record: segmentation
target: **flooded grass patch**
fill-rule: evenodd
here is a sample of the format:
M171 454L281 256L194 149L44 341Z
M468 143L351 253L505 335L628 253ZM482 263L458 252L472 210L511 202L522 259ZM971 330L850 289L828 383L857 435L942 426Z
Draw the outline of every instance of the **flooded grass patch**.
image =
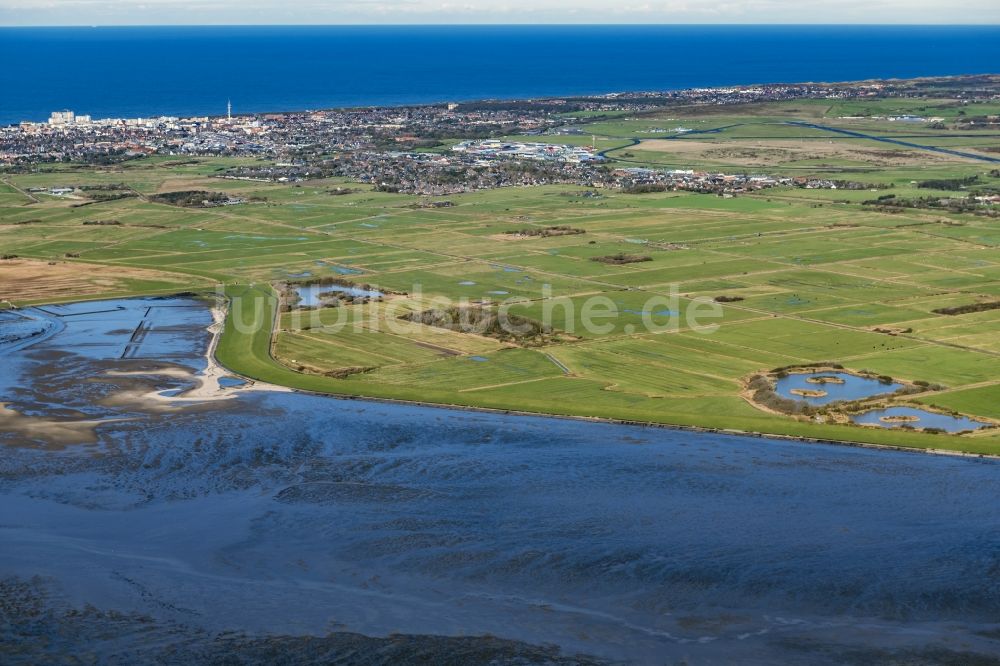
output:
M346 302L354 304L382 299L388 292L377 289L367 284L356 283L337 277L320 277L275 284L276 290L282 295L285 310L318 308L323 307L334 307Z

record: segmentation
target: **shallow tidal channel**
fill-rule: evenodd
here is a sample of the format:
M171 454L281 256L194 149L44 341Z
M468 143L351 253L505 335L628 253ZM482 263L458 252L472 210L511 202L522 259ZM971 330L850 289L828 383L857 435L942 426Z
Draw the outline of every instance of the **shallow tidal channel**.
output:
M989 663L1000 660L1000 465L995 461L330 398L219 380L207 391L210 305L186 298L114 300L25 310L29 323L0 320L0 390L0 663L45 663L86 653L101 663L216 663L225 657L262 665L280 658L297 662L343 659L345 663L486 663L597 663L782 664L867 663L897 659L921 663Z

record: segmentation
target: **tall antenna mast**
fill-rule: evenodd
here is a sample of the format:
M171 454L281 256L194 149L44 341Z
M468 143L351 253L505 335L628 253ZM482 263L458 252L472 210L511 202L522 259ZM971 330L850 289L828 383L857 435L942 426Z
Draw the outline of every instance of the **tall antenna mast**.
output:
M227 118L228 120L232 120L232 109L231 100L227 100Z

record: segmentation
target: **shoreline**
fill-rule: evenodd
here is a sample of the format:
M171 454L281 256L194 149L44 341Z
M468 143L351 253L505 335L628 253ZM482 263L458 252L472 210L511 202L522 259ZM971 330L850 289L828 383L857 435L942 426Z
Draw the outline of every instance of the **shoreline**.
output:
M144 393L136 397L154 404L197 403L232 399L242 392L258 391L289 392L295 389L253 379L231 371L217 361L215 352L222 335L228 308L223 303L217 302L209 307L214 322L205 329L210 335L209 343L205 354L206 367L200 371L187 371L177 367L166 367L153 371L110 371L104 374L108 376L167 376L196 382L195 386L174 395L165 395L162 390ZM224 387L219 381L227 377L238 378L246 383L241 386Z
M453 410L476 413L559 419L583 422L667 429L681 431L851 447L972 458L1000 460L1000 453L976 453L967 451L875 443L856 440L781 434L735 428L722 428L684 424L676 424L598 416L585 416L518 409L508 409L384 397L350 393L338 393L304 389L262 381L234 370L217 359L216 352L224 330L225 319L229 309L229 298L224 301L199 299L206 303L211 312L213 321L205 330L211 336L204 356L207 367L202 371L185 372L179 369L166 368L153 372L110 372L119 375L179 375L196 381L197 385L176 395L168 396L155 391L135 397L151 406L158 405L162 408L172 403L196 403L229 399L245 392L268 391L279 393L291 392L337 399ZM218 382L225 375L230 375L246 382L245 386L223 387ZM269 337L272 342L278 313L276 308ZM97 297L90 299L66 299L63 303L102 300ZM742 398L757 407L746 395L741 394ZM277 362L269 353L271 361Z
M284 392L289 392L345 400L361 401L491 414L555 419L615 425L634 426L750 438L769 439L815 444L841 446L923 454L1000 460L1000 454L978 453L945 449L924 448L863 442L855 440L840 440L803 436L778 434L755 431L679 424L673 424L590 416L584 416L450 404L350 394L337 394L283 386ZM236 372L226 369L232 374L246 380L256 382Z
M452 103L463 104L475 104L505 102L538 102L552 100L565 100L611 98L632 95L652 96L673 94L696 90L721 90L729 88L750 88L764 86L784 86L807 85L842 86L888 82L948 80L1000 75L1000 71L977 72L965 71L955 73L907 77L880 77L792 81L788 80L762 80L712 85L703 88L696 86L665 88L608 89L592 92L576 92L520 96L455 97L370 104L365 103L283 109L263 108L233 114L233 119L266 115L295 115L313 113L337 113L384 109L401 110L440 106ZM161 111L147 113L141 117L176 116L182 118L203 117L213 120L225 120L226 114L191 111ZM91 26L7 26L0 29L78 29ZM11 122L0 122L0 128L13 128L24 122L45 123L46 117L35 119L22 119ZM224 26L204 25L200 26L175 26L183 28L241 28L257 26L236 25ZM691 105L697 102L674 100L663 107ZM542 27L576 27L575 24L542 24ZM135 29L149 26L113 26L98 27ZM635 27L635 24L610 24L611 27ZM282 27L318 27L306 24ZM430 25L412 25L407 27L442 27ZM949 27L982 27L974 24ZM320 27L351 27L343 25L328 25ZM458 27L476 27L476 24L459 25ZM695 24L686 24L686 27L705 27ZM129 118L121 112L115 118ZM652 27L662 27L670 24L657 24ZM603 27L608 27L608 24L591 24ZM370 25L358 25L357 27L373 27Z
M922 454L1000 460L1000 454L978 453L945 449L911 447L899 445L869 443L855 440L839 440L808 436L779 434L737 429L678 424L673 424L593 416L582 416L531 411L493 408L343 393L334 393L277 385L259 381L230 368L213 356L224 327L211 331L215 324L208 329L212 336L207 354L212 356L208 361L228 373L248 382L247 386L235 388L228 391L262 391L273 390L338 399L441 409L477 413L558 419L584 422L666 429L679 431L718 434L737 437L747 437L815 444L831 445ZM225 306L218 305L212 308L228 313L228 300ZM272 322L271 337L273 342L274 321ZM278 313L277 307L274 314L276 321Z

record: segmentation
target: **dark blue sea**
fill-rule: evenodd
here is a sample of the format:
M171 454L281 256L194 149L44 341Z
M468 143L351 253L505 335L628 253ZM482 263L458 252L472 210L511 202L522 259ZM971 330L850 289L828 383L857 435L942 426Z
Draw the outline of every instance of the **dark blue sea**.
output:
M1000 26L465 26L256 26L252 27L176 27L2 28L0 37L0 123L45 119L52 110L67 108L98 117L222 114L230 97L236 112L399 104L490 98L510 98L777 82L830 81L997 72L1000 68Z

